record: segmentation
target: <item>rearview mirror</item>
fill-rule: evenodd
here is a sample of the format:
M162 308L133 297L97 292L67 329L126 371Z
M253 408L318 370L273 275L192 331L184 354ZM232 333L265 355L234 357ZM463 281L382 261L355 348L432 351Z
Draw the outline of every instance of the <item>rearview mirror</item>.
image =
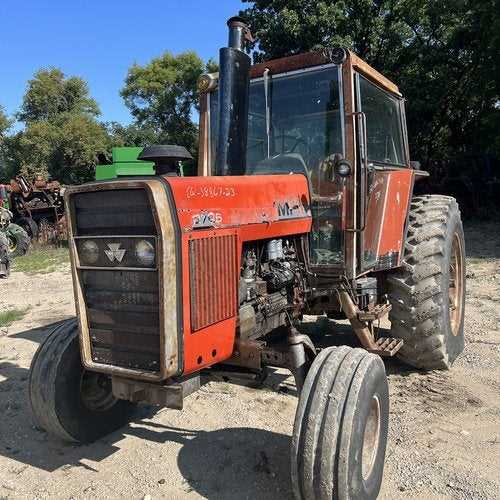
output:
M347 159L343 158L338 155L335 160L333 167L332 176L332 183L336 177L340 177L342 180L350 176L352 172L352 165Z

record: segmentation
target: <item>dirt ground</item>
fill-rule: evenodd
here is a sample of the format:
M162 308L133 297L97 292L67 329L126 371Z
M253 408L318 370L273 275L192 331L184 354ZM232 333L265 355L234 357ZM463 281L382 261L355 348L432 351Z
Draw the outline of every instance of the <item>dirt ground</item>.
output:
M56 272L31 276L14 272L8 280L0 282L0 310L31 306L25 317L6 328L0 328L0 498L82 498L257 499L286 499L291 497L289 474L289 450L293 419L297 401L293 380L280 371L271 374L263 391L221 383L210 383L186 400L184 411L142 407L139 418L119 431L91 445L75 446L64 444L33 427L27 399L27 384L30 361L39 343L44 339L49 325L74 314L69 267ZM419 373L391 360L386 363L391 395L390 432L381 499L446 499L500 499L500 224L466 225L467 267L466 350L449 372Z

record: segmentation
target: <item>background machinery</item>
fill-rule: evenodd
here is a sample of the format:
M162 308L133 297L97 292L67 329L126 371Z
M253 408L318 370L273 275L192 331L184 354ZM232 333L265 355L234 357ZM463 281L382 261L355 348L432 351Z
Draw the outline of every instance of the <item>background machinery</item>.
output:
M190 156L181 146L147 147L140 157L155 163L155 175L111 180L72 188L66 195L71 259L78 318L62 323L46 338L32 361L29 396L37 424L65 440L90 442L126 423L138 401L181 409L183 399L206 381L222 376L228 381L259 380L269 366L291 370L300 394L292 437L291 474L294 493L297 499L334 498L376 498L382 481L389 412L388 389L382 357L398 356L412 366L425 369L448 369L462 350L465 282L464 239L458 206L453 198L442 196L413 196L413 184L428 174L412 167L409 156L403 99L396 86L348 50L341 48L293 56L252 66L243 48L249 33L241 18L231 18L229 23L229 46L220 50L220 74L200 78L200 126L199 171L196 177L180 177L174 165ZM344 335L338 334L336 346L327 346L300 331L303 314L323 314L349 320L359 347L348 347ZM376 328L380 319L389 313L391 330Z
M11 222L12 218L12 212L6 208L0 206L0 233L4 234L8 242L8 248L11 258L24 255L27 253L30 247L31 241L29 236L23 228L18 225Z
M46 181L42 176L38 176L30 183L24 176L19 175L10 181L9 192L9 203L10 209L13 214L13 221L27 232L31 239L41 239L47 241L52 241L58 239L66 239L66 226L64 214L64 208L63 189L58 181Z

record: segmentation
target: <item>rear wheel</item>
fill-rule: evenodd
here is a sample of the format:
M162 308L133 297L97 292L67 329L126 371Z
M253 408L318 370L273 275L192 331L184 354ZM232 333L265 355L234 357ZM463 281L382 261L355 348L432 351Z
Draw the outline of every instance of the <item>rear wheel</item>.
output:
M136 406L126 401L118 400L112 395L111 380L108 376L85 370L81 364L77 323L74 318L60 323L42 343L35 354L30 368L29 395L32 411L37 426L66 441L86 443L94 441L126 424L132 416Z
M30 245L31 241L29 236L23 228L16 224L11 224L7 227L6 234L9 241L9 250L11 257L15 257L24 255L28 252Z
M0 232L0 278L7 278L10 273L10 262L9 243L7 238L4 233Z
M21 226L32 240L36 240L38 236L38 226L37 224L32 218L28 217L23 217L17 220L16 221L17 225Z
M312 364L299 399L292 438L292 484L296 500L330 499L374 499L378 495L382 480L388 428L389 401L387 380L383 363L379 357L362 349L354 349L345 346L337 348L328 348L322 351Z
M454 198L436 195L422 195L414 198L411 204L408 233L405 244L402 268L389 277L389 297L392 307L389 318L391 322L391 336L404 339L404 344L398 354L403 361L415 367L428 370L449 368L464 348L465 269L465 249L463 229L457 202Z

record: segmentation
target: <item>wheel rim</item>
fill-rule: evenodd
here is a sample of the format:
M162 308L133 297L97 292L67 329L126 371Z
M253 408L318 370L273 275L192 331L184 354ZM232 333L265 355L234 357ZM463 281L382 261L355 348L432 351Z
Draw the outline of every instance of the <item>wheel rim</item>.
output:
M381 417L380 402L377 395L373 395L370 405L370 411L365 426L362 451L362 476L364 480L368 479L372 471L375 464L378 449L379 445L381 424Z
M8 237L9 245L9 250L11 253L15 251L17 248L17 243L16 239L10 236Z
M462 317L463 297L463 258L462 243L457 232L455 233L453 239L451 252L449 276L449 307L451 331L454 336L458 335Z
M92 411L105 411L111 408L118 400L113 396L110 377L97 373L88 371L84 371L81 378L80 393L82 402L86 408Z

